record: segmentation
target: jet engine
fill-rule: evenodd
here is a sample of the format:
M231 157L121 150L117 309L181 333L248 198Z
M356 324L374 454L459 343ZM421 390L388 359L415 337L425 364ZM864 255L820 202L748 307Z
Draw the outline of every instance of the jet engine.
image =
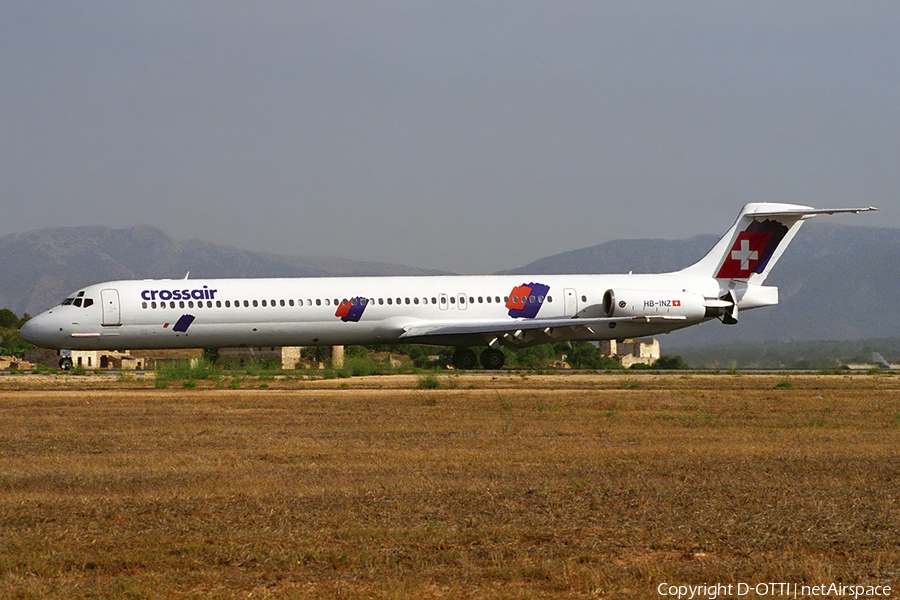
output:
M603 299L603 310L608 317L657 317L683 319L690 321L697 321L720 314L719 300L711 302L701 295L686 291L619 289L610 289L605 292Z

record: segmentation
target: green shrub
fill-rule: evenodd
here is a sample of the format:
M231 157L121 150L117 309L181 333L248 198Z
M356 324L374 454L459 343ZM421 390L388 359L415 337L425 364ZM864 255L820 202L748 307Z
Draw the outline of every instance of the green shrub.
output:
M422 389L436 389L441 387L441 383L437 376L430 374L428 375L420 376L418 379L418 387Z
M203 360L193 362L189 361L178 361L159 367L156 372L156 378L158 381L177 380L219 379L221 371Z
M345 358L344 367L337 373L341 377L353 377L387 374L390 370L386 365L367 356L356 358Z

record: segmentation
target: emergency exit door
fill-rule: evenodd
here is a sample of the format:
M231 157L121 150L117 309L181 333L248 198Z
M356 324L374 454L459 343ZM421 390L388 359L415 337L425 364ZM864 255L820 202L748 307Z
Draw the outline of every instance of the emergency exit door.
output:
M576 289L568 288L564 290L564 304L565 316L574 316L577 312L577 302Z

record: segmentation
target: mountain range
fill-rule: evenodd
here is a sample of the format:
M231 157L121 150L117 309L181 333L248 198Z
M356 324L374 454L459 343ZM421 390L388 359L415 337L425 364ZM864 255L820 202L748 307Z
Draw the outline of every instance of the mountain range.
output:
M181 278L190 270L190 278L235 277L271 277L433 275L443 272L382 263L318 256L289 256L249 251L197 240L177 241L153 226L138 226L121 229L94 226L54 228L4 236L0 241L0 305L20 314L38 314L83 285L116 279ZM847 226L812 222L802 229L765 283L780 288L780 305L743 313L737 326L726 326L716 321L664 336L662 342L671 347L773 340L844 340L900 336L900 313L894 300L898 297L898 252L900 248L900 229ZM552 256L503 272L507 274L607 273L651 273L678 270L700 258L717 241L717 236L701 235L685 240L617 240Z

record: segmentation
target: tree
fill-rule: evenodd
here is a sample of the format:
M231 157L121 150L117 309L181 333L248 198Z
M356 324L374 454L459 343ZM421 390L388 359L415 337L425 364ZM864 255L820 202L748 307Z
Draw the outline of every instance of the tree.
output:
M20 320L18 316L10 310L5 308L0 310L0 328L11 329L18 329L20 326Z
M606 356L601 355L598 348L589 342L578 341L572 343L572 347L567 356L567 363L574 368L583 369L622 369L621 364L616 360Z
M0 335L0 355L11 355L19 358L23 358L26 350L33 348L35 347L21 339L18 331L13 331L6 334Z
M687 369L688 366L680 355L661 355L653 365L654 370L655 369L675 370L680 369Z

